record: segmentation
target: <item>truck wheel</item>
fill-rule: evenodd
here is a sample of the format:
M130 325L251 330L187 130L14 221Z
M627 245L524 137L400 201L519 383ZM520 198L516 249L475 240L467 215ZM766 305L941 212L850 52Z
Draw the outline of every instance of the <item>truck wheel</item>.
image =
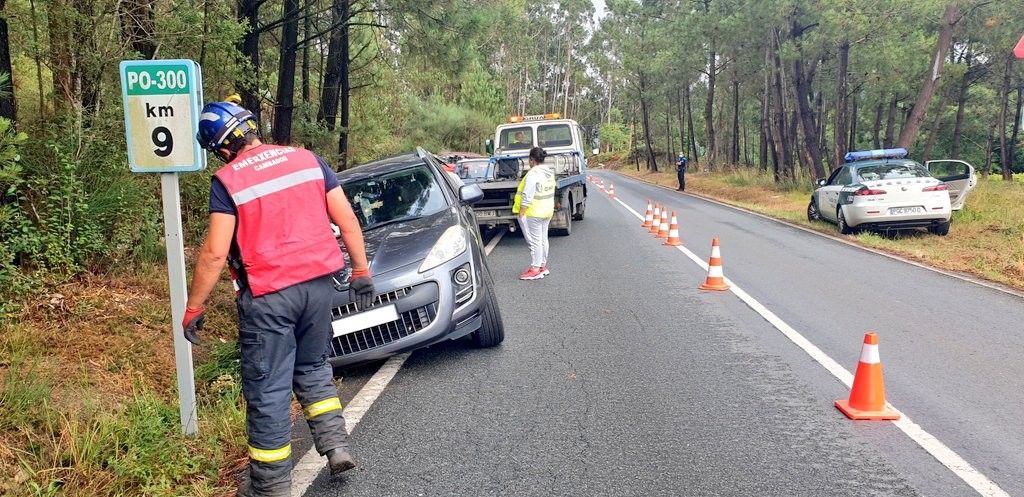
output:
M577 221L581 221L584 219L585 213L586 198L584 197L583 201L576 206L576 212L572 215L572 219Z
M481 348L487 348L496 346L504 340L504 326L493 290L489 286L488 294L481 311L482 324L480 329L470 335L472 341L475 346Z
M567 236L571 235L573 217L567 210L564 215L566 220L564 228L552 230L555 236Z

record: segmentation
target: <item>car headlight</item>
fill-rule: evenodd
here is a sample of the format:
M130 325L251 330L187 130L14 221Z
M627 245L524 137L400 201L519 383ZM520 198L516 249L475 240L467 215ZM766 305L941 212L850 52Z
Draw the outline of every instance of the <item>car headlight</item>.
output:
M467 241L465 231L461 226L456 225L449 228L440 236L419 268L419 272L424 272L440 265L448 261L465 252L467 245Z

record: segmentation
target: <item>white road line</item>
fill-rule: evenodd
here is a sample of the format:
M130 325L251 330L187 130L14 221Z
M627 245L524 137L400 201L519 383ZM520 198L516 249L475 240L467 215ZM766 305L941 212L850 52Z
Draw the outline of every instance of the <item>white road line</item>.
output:
M409 352L390 357L352 399L343 411L346 422L346 429L350 435L369 409L411 354ZM302 497L319 473L325 469L325 460L312 445L297 463L293 469L292 497Z
M412 352L409 352L390 357L367 382L353 398L344 409L347 433L351 434L362 418L398 372ZM302 497L316 478L325 468L325 460L312 445L295 465L292 472L293 481L291 497ZM484 248L485 255L489 255L495 248L507 231L502 229Z
M989 479L951 449L911 420L907 415L901 412L901 419L892 422L910 438L981 495L987 497L1010 497L997 484ZM833 359L733 282L726 277L725 281L730 285L730 291L804 351L848 388L852 386L853 374L841 366ZM707 271L708 264L683 245L676 248L703 269ZM644 220L643 216L619 199L613 199L640 220Z
M503 229L495 235L486 245L484 248L485 255L489 255L494 249L503 237L507 232L507 229Z

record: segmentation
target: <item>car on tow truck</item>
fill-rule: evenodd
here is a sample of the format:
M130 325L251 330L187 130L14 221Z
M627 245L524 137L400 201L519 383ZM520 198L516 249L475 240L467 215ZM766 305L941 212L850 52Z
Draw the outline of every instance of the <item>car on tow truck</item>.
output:
M952 211L963 207L967 194L977 184L973 166L963 161L955 160L942 160L928 161L926 166L906 158L907 151L903 148L851 152L846 155L846 163L835 169L829 177L818 181L818 187L812 194L807 210L808 221L824 220L836 223L839 233L850 234L862 229L883 231L925 228L932 234L943 236L948 234Z
M453 175L444 171L442 163L431 154L418 147L415 152L383 159L340 172L338 179L362 227L369 263L377 295L369 308L362 309L350 301L348 289L349 267L336 277L337 296L332 309L333 336L329 348L329 360L334 367L348 367L438 343L468 336L477 347L494 347L504 340L504 328L472 205L484 196L478 185L464 185Z

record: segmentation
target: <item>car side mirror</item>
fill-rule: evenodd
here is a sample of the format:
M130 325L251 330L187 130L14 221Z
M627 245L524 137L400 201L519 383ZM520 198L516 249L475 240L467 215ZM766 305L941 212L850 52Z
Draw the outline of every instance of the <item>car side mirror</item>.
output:
M825 186L826 184L826 180L824 179L818 179L815 183L819 186Z
M485 149L488 155L493 155L494 151L494 142L490 139L486 139L485 144Z
M463 185L459 191L460 200L463 204L472 205L483 199L484 193L481 187L477 184Z

